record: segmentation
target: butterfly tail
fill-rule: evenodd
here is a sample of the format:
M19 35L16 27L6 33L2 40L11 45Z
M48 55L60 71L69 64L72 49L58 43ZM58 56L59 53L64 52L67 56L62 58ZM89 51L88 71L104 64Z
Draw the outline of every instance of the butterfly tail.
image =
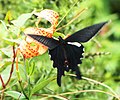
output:
M61 85L61 78L63 74L64 76L64 71L58 68L57 71L57 83L60 87Z
M83 79L80 77L82 77L81 73L77 65L75 69L76 75L77 80L78 79Z

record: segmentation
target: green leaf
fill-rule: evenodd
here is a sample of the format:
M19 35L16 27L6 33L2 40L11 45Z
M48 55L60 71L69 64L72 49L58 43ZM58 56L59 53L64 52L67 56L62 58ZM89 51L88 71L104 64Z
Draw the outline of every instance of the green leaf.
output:
M0 48L0 51L6 55L6 56L11 57L12 57L12 48L11 47L7 47L5 48Z
M29 75L31 76L33 73L35 69L35 62L32 62L29 70Z
M15 34L19 35L20 33L21 31L22 33L22 28L19 28L13 25L10 25L9 28L9 32Z
M5 41L6 42L11 45L13 45L15 43L20 44L22 40L20 39L13 39L3 38Z
M7 27L4 21L0 20L0 21L4 27L5 29L6 31L7 29Z
M58 32L54 32L53 36L57 38L60 36L63 38L66 36L62 33Z
M31 95L36 92L42 89L46 86L52 81L56 79L56 77L51 77L53 78L46 79L38 83L34 86L32 90ZM38 79L38 81L39 81L39 80Z
M5 20L8 21L12 20L12 15L11 11L9 11L6 13Z
M6 67L12 63L11 61L5 61L4 59L4 62L0 62L0 73L6 69Z
M15 26L19 27L19 28L23 26L28 19L32 17L31 16L34 14L32 13L25 13L27 14L23 14L19 16L17 20L13 20L12 22Z
M22 99L25 99L24 95L16 91L6 91L5 94L14 98L15 99L20 99L18 100Z

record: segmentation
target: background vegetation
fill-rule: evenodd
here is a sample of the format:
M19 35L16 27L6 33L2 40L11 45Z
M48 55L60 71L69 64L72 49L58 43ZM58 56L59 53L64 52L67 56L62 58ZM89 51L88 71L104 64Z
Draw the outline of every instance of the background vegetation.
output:
M0 79L0 89L1 99L9 100L13 99L18 99L23 100L26 98L34 100L41 99L48 100L46 99L55 100L59 99L64 100L97 100L118 100L118 96L120 96L120 36L120 10L119 3L120 5L120 0L61 0L0 0L0 42L0 73L5 84L7 81L11 70L11 66L13 57L13 50L12 48L14 44L16 49L24 37L23 30L28 27L35 26L36 16L27 17L28 19L26 22L24 17L23 19L18 19L23 13L27 14L32 12L35 8L37 11L41 11L43 9L50 9L54 10L60 14L60 21L67 13L67 15L62 21L59 25L58 28L70 22L75 15L79 13L79 10L86 9L74 22L58 31L66 35L71 34L78 30L90 25L100 22L111 20L111 23L104 28L95 38L87 43L83 44L85 47L85 51L86 59L83 59L83 63L80 66L83 76L83 80L79 80L75 79L74 75L70 73L66 73L66 76L62 78L62 85L60 88L56 83L56 70L52 66L52 61L50 61L49 56L47 52L41 56L36 57L24 60L21 55L19 58L19 71L14 70L10 82L4 88ZM14 20L18 20L17 26L10 23ZM41 23L40 26L44 27L48 27L47 24Z

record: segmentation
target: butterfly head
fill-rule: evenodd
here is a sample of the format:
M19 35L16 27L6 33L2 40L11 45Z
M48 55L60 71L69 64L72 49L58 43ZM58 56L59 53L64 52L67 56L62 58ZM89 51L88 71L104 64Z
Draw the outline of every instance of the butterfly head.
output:
M59 39L58 37L60 43L62 44L66 44L65 40L60 36L59 35Z

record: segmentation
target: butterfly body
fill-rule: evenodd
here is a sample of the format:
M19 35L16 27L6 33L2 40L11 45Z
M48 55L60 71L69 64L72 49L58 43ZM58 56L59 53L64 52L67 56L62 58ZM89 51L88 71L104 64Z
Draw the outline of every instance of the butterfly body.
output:
M78 64L81 64L82 63L81 58L83 58L84 48L82 44L80 42L84 43L85 42L89 41L92 37L96 35L105 24L109 22L103 22L101 23L90 26L87 27L78 31L65 39L62 39L62 37L59 37L58 40L51 38L39 35L29 34L26 35L29 36L38 42L42 43L43 44L48 47L49 51L49 53L51 56L51 60L53 60L53 67L56 68L57 68L57 82L60 87L61 85L61 77L66 74L63 73L66 71L68 72L70 70L73 72L75 72L77 78L80 79L81 79L81 73L79 69Z

